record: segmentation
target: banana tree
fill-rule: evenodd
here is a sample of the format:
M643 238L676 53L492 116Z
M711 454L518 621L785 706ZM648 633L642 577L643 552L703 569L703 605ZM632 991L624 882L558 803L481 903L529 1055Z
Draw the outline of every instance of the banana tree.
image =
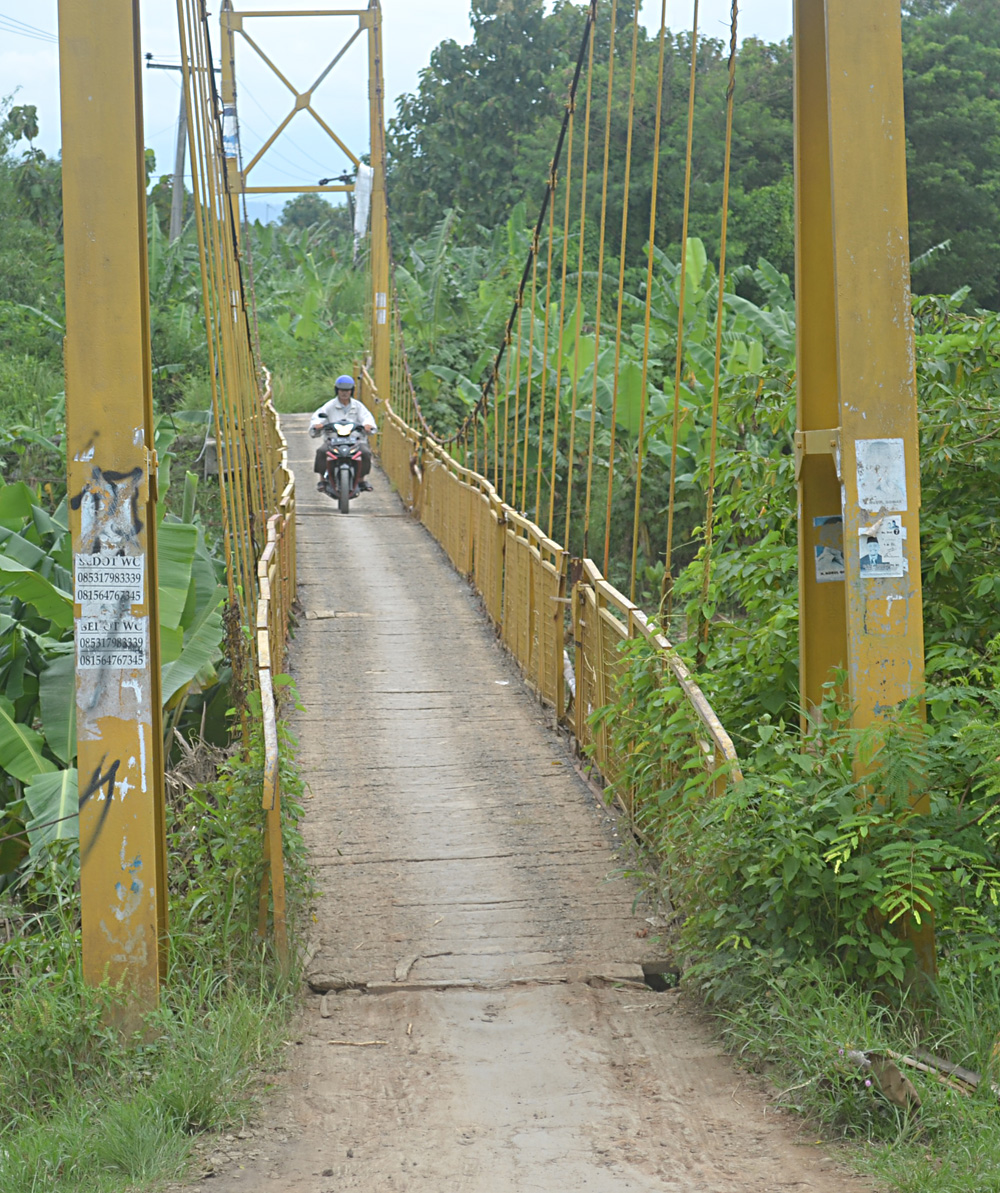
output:
M0 487L0 691L0 823L8 840L0 843L0 881L14 872L28 851L35 854L52 840L77 836L76 714L71 547L65 499L52 514L41 504L41 494L19 483ZM215 667L222 655L223 626L220 608L225 590L218 582L220 566L211 556L200 524L165 514L157 530L163 701L175 726L185 703L217 682ZM185 513L194 518L194 478L189 475ZM25 829L28 842L15 834Z

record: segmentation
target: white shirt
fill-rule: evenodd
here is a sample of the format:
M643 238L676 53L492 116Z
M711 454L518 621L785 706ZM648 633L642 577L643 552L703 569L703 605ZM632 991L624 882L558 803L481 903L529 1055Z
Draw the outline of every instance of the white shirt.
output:
M350 421L367 428L377 429L373 416L360 400L353 396L345 406L336 395L317 410L313 417L312 426L317 428L321 422Z

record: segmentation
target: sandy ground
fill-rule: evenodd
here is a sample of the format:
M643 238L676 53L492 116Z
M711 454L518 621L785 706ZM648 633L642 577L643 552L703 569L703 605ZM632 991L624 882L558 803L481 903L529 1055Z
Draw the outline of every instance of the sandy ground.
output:
M483 1193L665 1191L680 1193L860 1192L870 1187L850 1177L720 1053L698 1013L674 992L655 993L643 984L642 963L658 958L645 912L620 868L612 819L577 774L565 743L497 643L472 593L425 531L405 513L382 474L344 517L311 486L312 449L302 416L285 417L299 489L300 598L305 614L295 638L293 665L305 711L296 720L302 766L310 787L304 831L320 888L303 1010L257 1124L214 1143L201 1180L216 1193L332 1193L343 1190Z

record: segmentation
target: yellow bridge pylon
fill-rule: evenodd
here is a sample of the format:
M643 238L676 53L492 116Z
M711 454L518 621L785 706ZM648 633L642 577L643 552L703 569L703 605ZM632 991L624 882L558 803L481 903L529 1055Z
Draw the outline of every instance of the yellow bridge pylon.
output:
M795 439L799 505L800 681L804 717L816 716L833 673L846 671L846 698L858 729L891 719L898 705L924 692L924 658L919 516L920 496L914 338L910 296L900 7L894 0L795 0L795 28L797 232L798 428ZM910 926L920 970L934 972L933 928ZM912 793L917 807L927 807L927 793Z
M96 7L82 0L65 0L59 5L67 335L65 345L68 478L73 556L84 976L89 983L124 983L136 1014L156 1004L166 961L164 946L167 922L161 699L156 551L156 456L154 451L138 10L133 0L111 0Z

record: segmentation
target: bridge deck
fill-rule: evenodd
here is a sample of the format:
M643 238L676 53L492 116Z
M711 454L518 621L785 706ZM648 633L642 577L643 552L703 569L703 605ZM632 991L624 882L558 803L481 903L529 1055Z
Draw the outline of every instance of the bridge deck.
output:
M650 947L631 883L617 874L610 817L573 770L572 760L494 639L471 593L421 526L405 513L382 475L345 517L313 489L305 416L283 417L298 482L300 598L304 612L293 647L293 668L306 711L296 716L300 761L311 788L303 831L321 885L309 971L315 987L355 983L368 991L308 995L281 1086L247 1144L228 1143L230 1168L212 1181L217 1193L325 1193L343 1189L478 1193L672 1191L714 1193L768 1193L789 1187L831 1193L860 1188L811 1147L803 1147L723 1058L675 993L654 993L641 985L639 963Z
M305 616L295 638L296 677L305 711L295 722L313 796L306 833L324 893L313 970L368 983L505 982L606 973L640 980L644 942L635 935L645 924L631 913L632 890L619 878L607 881L615 866L605 812L577 776L563 744L544 727L549 717L522 685L466 585L420 525L406 514L384 478L344 516L309 484L310 441L289 427L292 441L299 443L299 597Z

